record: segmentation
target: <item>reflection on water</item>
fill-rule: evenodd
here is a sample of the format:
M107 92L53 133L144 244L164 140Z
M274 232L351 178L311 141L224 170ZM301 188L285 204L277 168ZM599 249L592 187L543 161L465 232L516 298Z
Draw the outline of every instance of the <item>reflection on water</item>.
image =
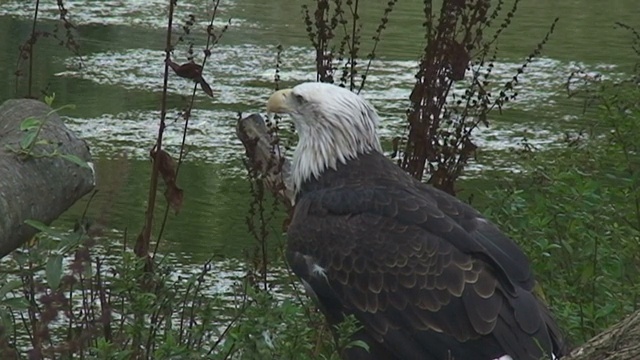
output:
M41 40L36 46L35 89L50 87L59 104L76 104L76 110L65 112L69 126L89 141L96 159L99 191L88 213L105 227L136 234L141 227L147 193L150 164L147 157L156 135L163 73L164 28L167 14L166 1L65 0L71 21L76 23L83 54L82 65L54 43ZM198 90L187 137L187 152L178 183L185 192L185 203L180 215L170 215L162 244L162 252L179 255L179 261L199 263L214 253L237 258L255 245L244 223L251 199L242 162L243 149L235 135L237 112L261 112L268 94L272 91L277 43L284 46L280 76L284 86L314 79L313 52L309 47L300 9L305 0L222 0L215 26L218 30L231 18L231 25L213 54L204 73L215 91L213 101ZM570 72L579 68L616 78L624 75L633 60L628 33L613 27L616 20L640 27L637 0L609 2L584 0L564 1L539 0L521 2L513 25L503 34L492 80L498 85L510 80L524 59L544 35L555 16L561 18L541 58L534 60L517 83L519 97L502 114L494 113L490 120L491 126L477 131L475 141L481 148L478 161L471 164L468 174L480 177L485 168L519 169L509 152L525 136L530 144L541 148L552 146L563 132L581 128L585 118L579 100L566 99L564 84ZM404 132L403 119L423 42L421 26L421 1L398 2L377 52L380 58L373 62L364 95L379 109L383 121L381 132L384 141ZM30 32L31 2L14 0L0 3L0 76L12 84L18 46ZM177 157L182 139L180 113L193 89L193 83L171 74L169 85L169 109L165 142L170 153ZM178 34L188 14L195 14L197 22L187 40L195 42L197 51L205 44L204 34L212 2L205 0L179 1L175 29ZM363 52L370 51L370 36L387 2L373 2L362 11L365 22ZM56 2L45 2L41 5L43 25L50 26L58 16ZM56 223L67 228L84 209L84 200ZM186 47L180 43L173 55L177 62L186 61ZM14 96L14 87L0 87L0 100ZM280 216L270 230L281 241Z

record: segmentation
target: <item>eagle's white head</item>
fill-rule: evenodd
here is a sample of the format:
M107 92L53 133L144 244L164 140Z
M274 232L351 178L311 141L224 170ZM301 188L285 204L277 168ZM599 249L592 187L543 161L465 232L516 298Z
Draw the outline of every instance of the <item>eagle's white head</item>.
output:
M290 114L299 137L298 144L294 152L292 171L294 191L298 192L302 184L313 177L317 178L328 168L336 169L338 162L345 163L349 160L373 150L382 151L376 131L379 120L376 110L366 100L349 90L332 84L311 82L299 84L291 89L278 90L267 101L267 111L271 113Z

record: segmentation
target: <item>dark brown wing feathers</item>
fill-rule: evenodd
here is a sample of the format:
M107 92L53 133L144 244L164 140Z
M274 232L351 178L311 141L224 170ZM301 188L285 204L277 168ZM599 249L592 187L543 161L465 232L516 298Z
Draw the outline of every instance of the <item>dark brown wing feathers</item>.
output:
M356 160L335 171L328 171L317 181L306 184L299 198L289 232L288 259L295 273L308 283L316 294L330 320L340 321L343 314L354 314L364 325L365 334L399 359L447 359L450 354L459 359L489 359L509 353L514 359L537 359L552 348L557 352L562 346L557 329L546 309L530 292L533 280L526 257L512 241L470 207L450 196L416 182L394 165L386 166L384 157L374 155ZM373 169L378 167L377 176L362 177L362 168ZM370 358L360 352L352 358Z

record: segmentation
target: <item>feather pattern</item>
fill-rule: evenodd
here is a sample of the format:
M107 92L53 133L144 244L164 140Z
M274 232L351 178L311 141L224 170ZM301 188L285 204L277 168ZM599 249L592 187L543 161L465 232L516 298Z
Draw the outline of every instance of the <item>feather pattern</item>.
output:
M507 355L517 359L539 359L551 353L560 354L563 346L554 322L547 316L545 307L531 292L533 277L524 254L504 235L472 208L453 197L416 181L377 152L372 152L325 171L319 179L305 182L299 193L294 217L288 231L288 259L295 273L307 282L321 301L325 301L324 311L337 322L346 314L354 314L378 342L394 355L389 359L445 359L450 355L458 359L492 359ZM315 266L325 269L321 277L313 270ZM314 266L309 266L309 259L313 259Z

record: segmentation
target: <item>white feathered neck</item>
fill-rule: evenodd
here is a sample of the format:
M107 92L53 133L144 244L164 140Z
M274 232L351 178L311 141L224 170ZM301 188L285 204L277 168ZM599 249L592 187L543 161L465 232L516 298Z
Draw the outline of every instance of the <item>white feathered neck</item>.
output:
M336 169L339 163L345 164L349 160L356 158L360 154L368 153L374 150L382 152L376 130L379 120L376 110L360 96L346 89L334 85L318 83L306 83L294 87L292 93L295 97L296 111L291 113L300 140L294 152L292 174L295 193L299 191L303 183L314 178L318 179L326 169Z

